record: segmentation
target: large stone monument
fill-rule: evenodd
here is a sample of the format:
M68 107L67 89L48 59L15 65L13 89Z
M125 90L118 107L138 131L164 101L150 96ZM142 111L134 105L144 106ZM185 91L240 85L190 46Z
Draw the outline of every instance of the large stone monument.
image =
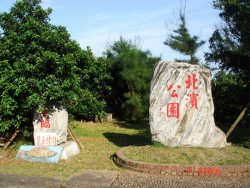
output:
M57 107L54 106L51 112L40 112L40 113L36 111L34 114L33 122L34 132L34 141L35 145L58 145L67 141L67 136L68 118L68 114L65 107L61 106Z
M208 148L223 147L227 144L225 134L215 125L213 113L214 113L214 107L211 90L211 72L206 68L201 66L184 63L166 62L158 62L155 67L153 77L151 82L150 105L150 127L153 141L157 141L167 146L207 147Z

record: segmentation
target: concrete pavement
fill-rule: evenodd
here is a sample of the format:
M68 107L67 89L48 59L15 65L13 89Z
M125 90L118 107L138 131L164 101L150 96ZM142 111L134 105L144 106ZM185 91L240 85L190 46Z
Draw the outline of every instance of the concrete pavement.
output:
M145 174L128 171L122 172L102 170L84 170L83 172L76 174L72 175L66 182L62 182L53 178L37 177L26 177L14 175L0 174L0 188L30 188L39 187L54 188L91 188L123 187L150 188L157 188L190 187L194 187L201 188L205 187L222 188L250 188L250 178L236 177L225 178L217 177L207 177L203 176L199 177L193 176L180 176L182 177L175 176L157 175Z

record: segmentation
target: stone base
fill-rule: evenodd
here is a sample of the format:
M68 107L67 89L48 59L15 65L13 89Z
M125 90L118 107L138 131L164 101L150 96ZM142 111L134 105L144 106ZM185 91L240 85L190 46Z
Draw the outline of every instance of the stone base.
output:
M104 121L107 122L112 122L112 113L106 113L106 114L103 118Z
M60 146L64 147L63 148L60 159L66 160L80 153L80 150L76 142L72 141L68 141Z

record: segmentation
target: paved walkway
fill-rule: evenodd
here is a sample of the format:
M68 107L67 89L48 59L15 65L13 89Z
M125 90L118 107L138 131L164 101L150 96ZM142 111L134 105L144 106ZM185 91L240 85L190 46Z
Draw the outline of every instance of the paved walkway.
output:
M101 170L98 171L94 170L86 170L81 173L73 175L65 182L61 182L52 178L36 177L25 177L13 175L0 174L0 188L29 188L43 187L52 188L56 187L61 188L102 188L113 187L120 188L125 187L134 188L132 187L141 188L173 188L178 187L185 188L183 187L211 188L209 187L218 188L250 188L250 178L234 177L227 178L215 177L199 177L191 176L193 177L185 176L180 177L176 176L156 175L137 173L128 171L124 172L109 171Z

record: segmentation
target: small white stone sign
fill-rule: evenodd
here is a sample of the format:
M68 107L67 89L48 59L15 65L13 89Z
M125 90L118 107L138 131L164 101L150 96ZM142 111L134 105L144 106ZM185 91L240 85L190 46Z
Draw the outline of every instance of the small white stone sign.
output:
M151 82L150 103L150 127L153 141L157 141L167 146L207 147L209 148L218 147L223 147L227 145L225 134L215 125L213 113L214 113L214 107L211 89L211 72L207 68L197 65L193 65L185 63L171 62L158 62L155 67L153 77Z
M51 112L40 112L40 113L36 111L34 113L33 121L34 133L34 137L35 145L44 145L44 143L50 143L53 145L57 145L63 143L67 141L67 137L68 119L68 114L65 107L61 106L57 107L54 106ZM56 137L56 141L51 141L55 138L53 137Z

